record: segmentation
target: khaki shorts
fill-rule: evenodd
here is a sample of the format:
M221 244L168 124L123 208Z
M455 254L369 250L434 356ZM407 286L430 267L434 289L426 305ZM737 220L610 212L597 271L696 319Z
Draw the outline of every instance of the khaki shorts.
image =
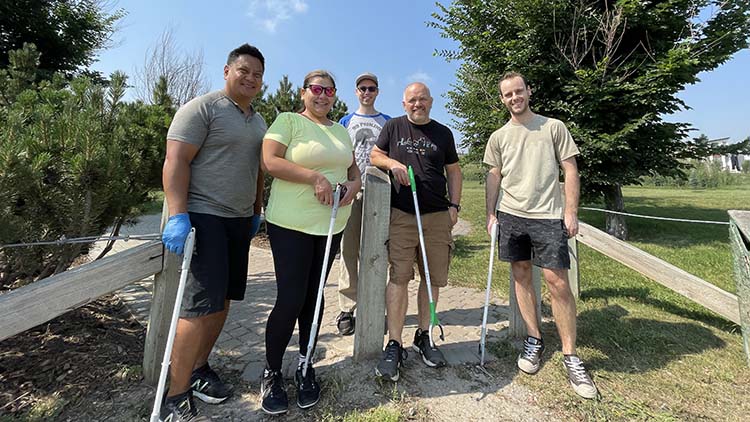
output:
M414 278L414 262L417 262L422 279L425 279L423 260L419 246L419 237L416 216L391 207L388 247L390 270L390 282L401 285L406 284ZM437 287L443 287L447 286L449 265L453 247L452 228L449 211L442 211L421 215L431 284Z

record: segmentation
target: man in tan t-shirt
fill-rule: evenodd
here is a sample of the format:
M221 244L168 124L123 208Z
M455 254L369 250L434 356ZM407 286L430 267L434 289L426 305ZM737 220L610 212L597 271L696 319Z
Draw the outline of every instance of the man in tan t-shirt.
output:
M536 313L536 297L531 278L531 264L542 268L552 299L552 309L562 344L564 363L570 383L576 393L585 398L596 398L597 389L576 353L576 303L569 286L567 271L570 265L566 239L576 235L578 230L577 212L580 186L576 158L579 151L566 127L561 121L535 114L529 107L531 91L524 77L520 73L510 72L502 76L499 84L501 100L511 114L511 120L491 135L486 147L484 162L491 167L487 176L486 191L487 231L491 234L493 224L498 223L499 259L510 262L520 311L529 333L517 361L518 368L531 375L538 371L544 347ZM559 181L559 168L564 172L565 203L563 203ZM500 188L503 192L501 202L497 203Z

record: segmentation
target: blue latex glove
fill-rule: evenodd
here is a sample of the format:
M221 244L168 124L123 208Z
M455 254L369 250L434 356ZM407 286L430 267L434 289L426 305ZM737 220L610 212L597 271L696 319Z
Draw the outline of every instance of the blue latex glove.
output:
M162 241L165 247L170 251L179 255L183 255L184 245L191 228L191 222L187 213L182 213L169 217L168 221L164 228L162 236Z
M259 230L261 221L260 216L261 215L254 215L251 217L250 224L250 237L251 239L256 235Z

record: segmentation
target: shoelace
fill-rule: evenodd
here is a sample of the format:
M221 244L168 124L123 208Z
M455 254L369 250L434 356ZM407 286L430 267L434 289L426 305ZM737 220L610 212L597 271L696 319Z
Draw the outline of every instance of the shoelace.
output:
M408 354L406 350L399 346L390 346L390 345L386 348L385 359L387 361L396 361L400 355L402 360L408 359Z
M271 386L270 392L273 397L278 397L282 395L284 391L283 384L283 379L280 372L273 375L273 380Z
M523 357L529 360L531 360L535 358L538 351L542 349L542 344L533 344L527 341L524 341Z
M580 360L566 360L565 362L566 366L575 379L576 383L590 383L587 373Z
M300 386L302 390L314 390L316 386L314 382L313 381L313 373L312 371L308 371L307 376L302 379L301 386Z

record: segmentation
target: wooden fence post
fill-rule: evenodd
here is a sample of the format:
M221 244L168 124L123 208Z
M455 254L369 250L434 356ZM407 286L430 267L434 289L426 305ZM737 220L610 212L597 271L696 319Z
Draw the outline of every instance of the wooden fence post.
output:
M143 366L144 378L148 384L155 385L158 381L174 306L179 282L181 262L179 255L164 249L162 271L154 275L153 291L146 337L144 348ZM162 232L168 218L168 209L166 195L164 200L160 232Z
M509 318L509 333L511 337L521 339L525 338L527 334L526 326L521 316L515 291L515 285L513 277L512 268L509 272L510 274L509 305L510 309ZM541 271L539 267L532 265L532 272L531 276L536 298L536 308L537 322L541 330Z
M733 253L734 270L740 317L740 322L743 340L744 349L746 356L748 365L750 366L750 211L742 211L730 210L730 240Z
M579 263L578 246L576 236L568 239L568 248L570 260L570 267L568 274L569 285L573 295L577 300L580 296L579 279L580 272L579 271ZM560 188L562 196L563 207L566 199L564 182L560 182ZM564 220L564 209L562 219Z
M388 265L387 249L385 244L388 238L390 214L390 181L388 175L376 167L368 166L365 173L365 188L364 193L357 296L357 314L354 341L354 360L359 362L380 356L383 346L385 306L385 293Z
M578 244L576 236L568 239L568 247L570 259L570 268L568 272L569 285L572 293L575 299L580 299L579 276L580 276L579 263L579 259Z

